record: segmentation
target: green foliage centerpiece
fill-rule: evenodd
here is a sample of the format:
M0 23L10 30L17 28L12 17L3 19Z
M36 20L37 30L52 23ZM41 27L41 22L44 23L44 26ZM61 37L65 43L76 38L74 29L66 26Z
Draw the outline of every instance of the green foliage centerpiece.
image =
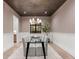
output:
M49 28L50 29L48 24L46 24L42 26L42 31L46 33L49 32Z
M48 31L49 33L50 28L48 23L45 23L42 27L42 31L46 34L48 41L49 43L50 41L50 40L48 36Z

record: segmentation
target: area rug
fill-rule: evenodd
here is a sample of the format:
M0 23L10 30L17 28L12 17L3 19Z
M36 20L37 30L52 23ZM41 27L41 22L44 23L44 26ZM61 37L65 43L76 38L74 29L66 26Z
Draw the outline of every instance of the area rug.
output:
M18 48L13 52L14 53L10 56L9 57L8 59L25 59L23 50L23 46L22 46ZM47 59L64 59L52 48L49 44L48 47L48 52L47 50L48 54L46 58ZM28 59L44 59L44 57L42 56L36 56L32 57L34 56L30 57L28 55Z

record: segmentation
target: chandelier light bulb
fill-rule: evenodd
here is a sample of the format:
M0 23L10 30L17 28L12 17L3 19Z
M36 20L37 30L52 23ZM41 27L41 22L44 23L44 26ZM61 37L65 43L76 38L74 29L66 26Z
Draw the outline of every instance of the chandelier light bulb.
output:
M28 22L31 22L31 18L30 21Z
M33 18L29 20L30 24L38 24L42 22L41 19L37 18L36 20Z

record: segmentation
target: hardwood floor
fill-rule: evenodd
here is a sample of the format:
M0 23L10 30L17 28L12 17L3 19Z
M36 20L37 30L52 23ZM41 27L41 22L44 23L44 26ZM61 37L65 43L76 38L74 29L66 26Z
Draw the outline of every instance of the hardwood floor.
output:
M64 59L75 59L75 58L65 51L55 44L54 43L50 43L50 47L51 45L57 53Z

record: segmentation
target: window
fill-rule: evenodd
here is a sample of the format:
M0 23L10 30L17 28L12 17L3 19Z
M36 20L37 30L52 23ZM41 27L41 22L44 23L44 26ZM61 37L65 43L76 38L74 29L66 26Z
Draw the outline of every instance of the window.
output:
M17 18L14 14L13 17L13 32L19 32L19 21L18 16Z
M41 33L41 23L39 24L30 24L30 33Z

